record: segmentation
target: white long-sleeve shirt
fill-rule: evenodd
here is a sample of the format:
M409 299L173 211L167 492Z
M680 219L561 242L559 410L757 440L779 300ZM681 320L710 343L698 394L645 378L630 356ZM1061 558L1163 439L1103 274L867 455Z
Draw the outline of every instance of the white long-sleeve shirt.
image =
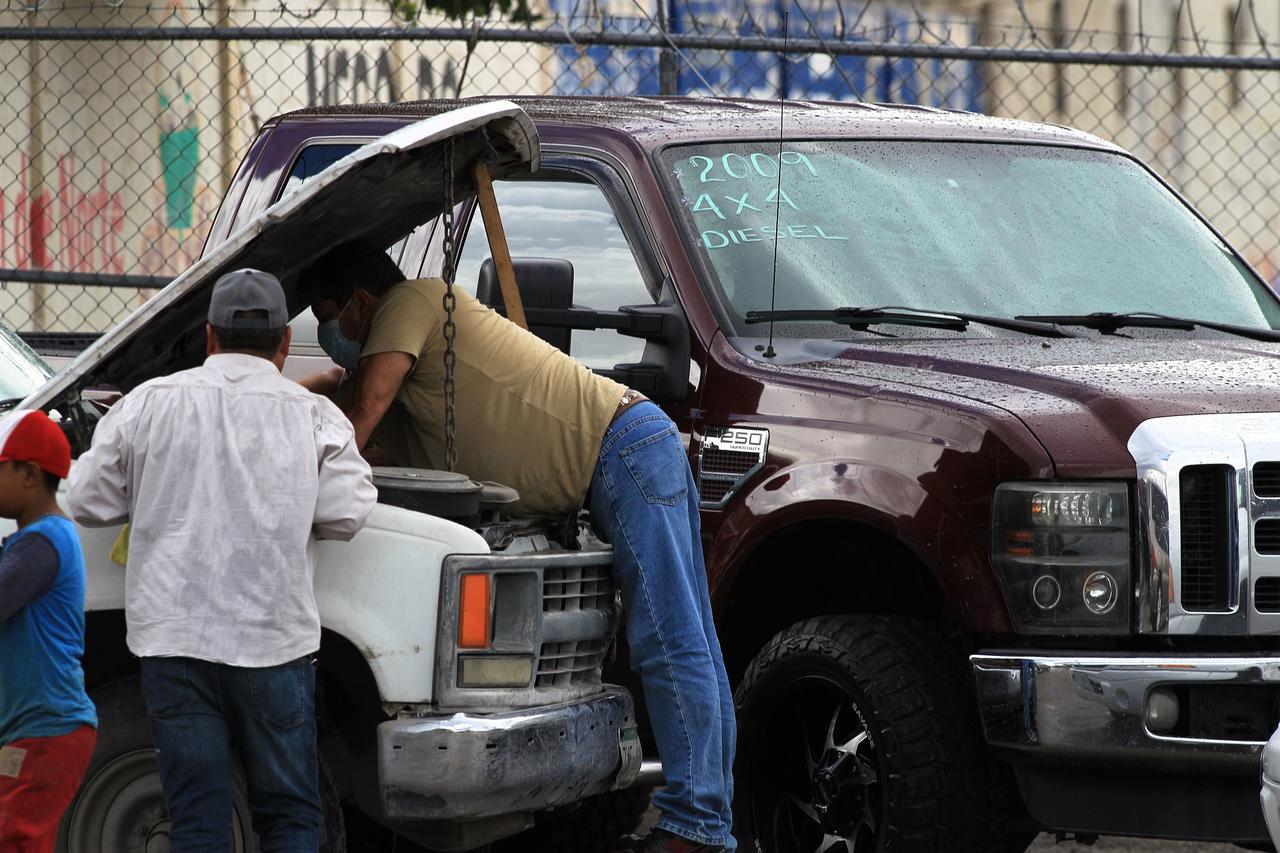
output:
M319 649L320 626L313 585L317 538L348 540L363 526L377 499L369 466L358 453L351 424L334 404L282 376L271 361L245 354L210 355L203 366L147 382L121 399L97 425L91 449L72 464L67 497L73 518L89 527L131 522L126 583L127 646L138 656L185 656L248 668L281 664Z

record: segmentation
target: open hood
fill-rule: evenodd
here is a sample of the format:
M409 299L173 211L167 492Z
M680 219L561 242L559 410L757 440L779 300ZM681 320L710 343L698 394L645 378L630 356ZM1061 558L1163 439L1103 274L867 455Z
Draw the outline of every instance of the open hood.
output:
M494 178L535 172L539 161L539 140L532 121L521 108L506 100L466 106L411 124L357 149L243 225L120 324L111 330L23 402L23 407L47 409L55 405L76 417L81 390L101 385L127 392L146 380L200 364L205 356L205 323L213 284L223 273L248 266L275 273L283 283L292 318L308 306L296 289L296 274L329 249L345 240L363 238L387 246L443 212L446 143L452 141L455 202L475 193L472 165L483 159Z

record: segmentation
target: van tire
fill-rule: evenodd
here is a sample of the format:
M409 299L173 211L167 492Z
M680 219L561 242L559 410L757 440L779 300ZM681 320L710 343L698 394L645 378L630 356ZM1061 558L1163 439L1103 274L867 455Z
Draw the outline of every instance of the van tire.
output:
M990 776L961 656L937 628L904 620L871 616L835 616L805 620L777 634L751 662L734 696L740 730L736 765L735 834L744 849L767 853L818 849L824 834L856 838L854 849L896 850L902 853L965 853L1004 850L1004 837L990 817Z
M110 682L91 693L100 720L96 745L81 785L62 819L55 849L60 853L76 853L83 850L125 850L152 835L165 834L168 825L151 730L138 677ZM320 760L320 790L327 837L322 853L346 853L343 819L336 788L322 756ZM253 831L242 772L237 768L235 781L232 849L238 853L258 853L258 844Z

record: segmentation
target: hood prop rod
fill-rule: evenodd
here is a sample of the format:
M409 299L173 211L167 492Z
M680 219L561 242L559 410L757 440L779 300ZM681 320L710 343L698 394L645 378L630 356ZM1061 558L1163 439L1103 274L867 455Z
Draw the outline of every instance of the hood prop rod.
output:
M489 171L483 160L477 160L474 169L474 180L479 205L508 318L522 329L529 329L515 275L514 269L497 204Z

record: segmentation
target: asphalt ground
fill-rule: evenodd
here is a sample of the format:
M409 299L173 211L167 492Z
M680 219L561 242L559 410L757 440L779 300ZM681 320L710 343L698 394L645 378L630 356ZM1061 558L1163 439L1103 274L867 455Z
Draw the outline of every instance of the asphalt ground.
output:
M1106 851L1112 853L1182 853L1243 853L1242 849L1234 845L1193 842L1173 842L1169 841L1102 837L1092 846L1083 845L1073 841L1057 842L1053 835L1041 835L1029 849L1033 853L1083 853L1083 851Z
M1176 842L1157 840L1102 837L1093 845L1084 845L1071 840L1059 842L1054 835L1042 834L1029 849L1029 853L1122 853L1245 853L1236 845L1194 842ZM646 814L640 828L646 829L656 823L657 811L651 808Z

